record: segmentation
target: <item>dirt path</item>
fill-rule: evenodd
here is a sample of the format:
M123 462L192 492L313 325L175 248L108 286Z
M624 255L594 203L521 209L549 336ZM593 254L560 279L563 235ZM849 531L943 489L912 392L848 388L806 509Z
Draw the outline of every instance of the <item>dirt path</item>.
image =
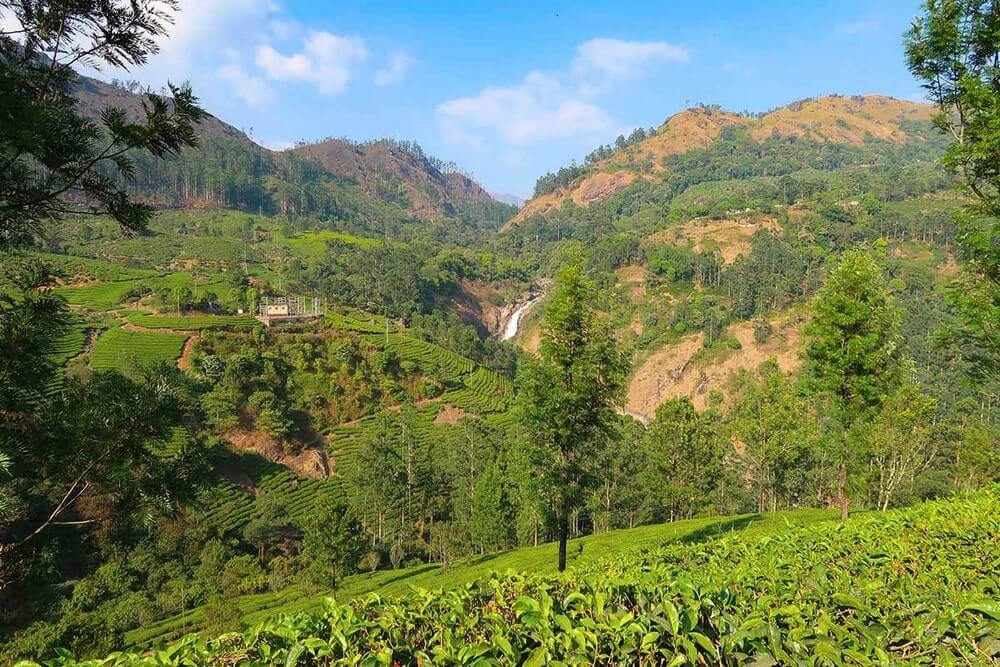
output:
M183 371L187 371L191 369L194 353L194 346L197 339L197 335L192 335L185 340L181 354L177 361L177 367Z

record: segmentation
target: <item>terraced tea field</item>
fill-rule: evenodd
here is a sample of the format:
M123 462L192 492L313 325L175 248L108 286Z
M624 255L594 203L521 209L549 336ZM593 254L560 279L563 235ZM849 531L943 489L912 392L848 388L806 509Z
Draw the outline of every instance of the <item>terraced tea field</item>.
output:
M439 371L447 377L456 378L473 372L477 366L469 359L435 344L429 343L402 333L390 333L388 337L388 347L398 354L401 359L416 362L422 369ZM386 347L386 336L382 335L367 335L368 340L381 347Z
M179 288L188 288L196 299L204 297L207 293L212 292L227 302L231 302L234 297L232 290L224 281L220 273L198 276L185 272L163 274L152 274L145 277L77 285L69 285L55 288L53 292L65 298L70 305L77 308L96 312L115 310L121 308L123 295L130 290L142 287L152 290L173 290Z
M555 574L555 544L547 544L476 557L445 567L434 563L354 575L341 582L336 591L311 592L300 586L292 586L279 591L238 597L232 601L242 615L244 624L252 625L277 615L320 611L327 595L334 595L339 602L346 602L371 592L384 596L406 595L415 587L450 590L459 589L470 582L487 577L493 572ZM634 553L667 544L703 542L727 534L740 534L759 537L800 526L816 525L835 519L835 513L823 510L801 510L789 512L733 517L698 518L586 536L573 541L570 562L572 568L587 569L609 558ZM125 636L127 645L143 648L201 630L206 622L201 607L132 631Z
M570 664L779 665L994 665L1000 633L996 567L1000 557L996 537L1000 524L1000 487L994 486L969 495L887 512L860 513L841 524L831 511L812 510L689 520L588 536L572 542L570 568L565 574L553 576L555 544L478 557L445 569L432 564L352 576L342 581L332 604L295 586L279 593L237 598L234 602L252 631L205 644L191 641L173 647L169 655L187 655L192 661L212 663L239 643L239 652L268 665L303 652L295 646L313 646L331 658L361 665L383 655L401 665L421 662L464 664L462 656L477 655L481 664ZM204 627L204 610L197 609L128 634L125 641L143 646ZM109 664L133 665L139 662L127 654ZM77 664L65 655L57 666Z
M421 404L417 407L412 428L419 443L433 446L457 427L451 422L463 413L486 418L493 423L501 424L510 419L509 410L514 393L513 382L495 371L476 365L472 360L435 344L418 339L402 332L395 332L388 335L388 348L394 351L400 358L414 363L426 372L437 373L446 378L450 388L437 398ZM360 442L370 436L379 423L375 413L351 423L334 427L326 432L331 452L341 472L352 465ZM386 348L386 335L370 334L364 338L381 348ZM436 423L445 408L459 408L447 420Z
M289 238L276 242L275 245L290 249L294 253L303 256L315 256L324 254L327 250L327 243L336 242L367 248L378 246L382 241L367 238L359 237L344 233L326 230L315 231L301 232Z
M52 268L54 273L63 281L69 283L87 280L93 280L105 282L116 282L155 278L163 273L150 269L130 268L117 263L84 257L41 252L26 253Z
M325 497L338 498L343 496L339 481L335 479L308 479L300 477L286 467L269 461L253 453L229 454L219 462L231 474L236 473L248 480L259 493L267 493L279 499L293 519L302 521L316 502ZM206 491L201 500L200 520L222 531L239 531L253 516L255 496L231 481L220 480Z
M111 369L120 369L134 363L146 365L161 362L173 364L180 355L187 336L183 334L150 332L144 331L130 331L120 327L114 327L101 334L95 342L90 354L90 366L96 370Z
M92 311L104 311L111 310L120 306L124 294L132 288L145 283L140 280L127 280L76 286L57 287L53 292L63 297L72 306Z
M210 329L235 329L246 330L263 326L260 322L250 315L195 315L173 316L154 315L147 313L131 313L126 317L130 323L146 329L167 329L183 331L196 331Z

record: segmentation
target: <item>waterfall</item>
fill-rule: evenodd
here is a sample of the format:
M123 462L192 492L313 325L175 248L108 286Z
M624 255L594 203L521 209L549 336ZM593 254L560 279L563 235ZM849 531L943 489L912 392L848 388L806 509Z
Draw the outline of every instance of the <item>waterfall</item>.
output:
M510 340L517 334L520 321L530 307L534 305L541 297L537 296L520 305L511 315L505 325L501 340Z

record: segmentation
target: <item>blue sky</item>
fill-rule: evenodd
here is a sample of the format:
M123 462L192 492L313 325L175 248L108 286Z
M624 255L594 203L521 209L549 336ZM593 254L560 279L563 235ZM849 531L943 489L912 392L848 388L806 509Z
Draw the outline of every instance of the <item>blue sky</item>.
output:
M128 76L153 84L190 79L207 109L272 148L333 135L361 139L385 136L418 141L428 153L456 162L494 192L528 196L538 175L566 164L633 127L656 125L687 105L704 101L736 110L764 110L806 97L830 93L879 93L916 100L922 91L906 70L901 53L901 35L919 9L916 0L758 1L552 2L387 2L280 0L185 0L170 40L144 70Z

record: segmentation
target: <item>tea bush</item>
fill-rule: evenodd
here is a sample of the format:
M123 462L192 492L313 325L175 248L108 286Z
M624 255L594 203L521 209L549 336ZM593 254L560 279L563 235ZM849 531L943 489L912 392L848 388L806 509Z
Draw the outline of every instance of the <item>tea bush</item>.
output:
M1000 653L1000 488L993 487L959 499L932 502L884 514L865 514L846 523L796 529L760 539L737 535L702 544L675 545L628 556L557 577L507 573L449 592L417 590L399 599L373 594L342 605L329 600L323 613L277 617L244 631L205 641L189 637L145 655L118 652L102 660L80 663L64 652L46 665L181 665L190 664L307 665L480 664L634 664L638 665L791 664L990 664Z

